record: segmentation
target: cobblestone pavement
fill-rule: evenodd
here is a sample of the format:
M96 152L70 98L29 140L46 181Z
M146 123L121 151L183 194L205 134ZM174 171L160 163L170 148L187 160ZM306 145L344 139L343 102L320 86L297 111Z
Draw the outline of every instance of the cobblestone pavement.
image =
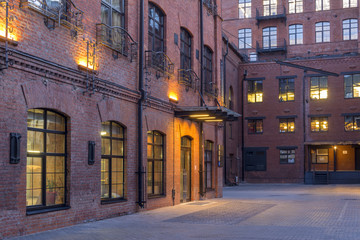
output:
M72 239L100 240L131 239L225 239L239 239L243 240L262 239L278 240L282 239L297 240L305 240L360 239L360 185L323 185L319 186L290 184L277 185L273 184L244 184L236 187L228 187L224 189L224 198L193 202L130 215L89 223L74 226L27 236L15 239L45 240Z

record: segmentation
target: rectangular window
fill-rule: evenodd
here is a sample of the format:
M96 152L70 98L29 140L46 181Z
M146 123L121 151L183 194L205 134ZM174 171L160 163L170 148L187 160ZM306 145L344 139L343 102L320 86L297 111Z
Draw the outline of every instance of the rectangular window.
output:
M245 165L245 171L266 171L266 158L267 160L266 154L266 150L256 149L249 148L244 150L245 151L244 155Z
M277 0L263 0L264 16L278 15L277 14Z
M303 11L303 0L289 0L289 14L294 13L302 13Z
M277 46L277 27L268 27L263 29L263 48L266 49L276 48Z
M343 40L357 40L358 38L358 20L356 19L345 19L347 20L343 20Z
M311 100L327 99L328 97L328 90L327 77L325 76L321 77L312 77L310 81L311 86L310 87L310 96Z
M316 0L316 11L330 10L330 0Z
M249 119L248 122L248 133L250 134L254 134L263 133L263 119Z
M350 8L357 7L358 3L356 2L359 0L343 0L343 8Z
M239 48L241 49L245 49L252 48L252 30L249 28L245 29L240 29L238 33L239 39Z
M329 42L330 42L330 23L328 22L319 22L315 24L316 36L316 43Z
M293 101L295 100L295 92L294 79L280 79L279 82L279 98L280 102Z
M105 0L101 1L101 17L102 23L103 23L109 26L118 26L124 28L125 26L125 12L124 1L122 0Z
M251 0L239 0L239 18L251 18Z
M289 150L281 150L280 148L280 163L283 164L294 164L295 162L295 149Z
M303 44L303 25L299 24L294 24L296 25L290 25L289 28L289 43L290 45L294 45Z
M249 54L249 58L250 62L254 62L258 60L257 55L257 53L256 52L252 52L250 53Z
M328 130L328 117L313 117L315 118L311 118L311 132L327 132Z
M206 141L205 144L205 164L206 182L206 189L212 189L213 187L212 183L213 181L213 142L209 141Z
M345 98L359 98L360 96L360 74L354 74L350 75L345 75L344 78L344 82Z
M162 195L164 194L164 136L160 133L156 131L149 131L147 134L147 192L149 196Z
M192 43L192 38L190 34L186 29L182 28L181 27L180 43L181 41L180 52L180 69L182 69L187 70L192 69L192 51L191 47Z
M344 125L345 131L349 132L350 131L360 131L360 115L356 115L358 116L345 116L345 123Z
M329 149L324 148L320 148L318 149L311 149L311 155L312 163L315 164L325 164L329 162Z
M293 118L288 118L284 119L279 119L279 129L280 133L290 133L295 132L295 119Z
M263 83L260 79L260 81L248 81L248 103L252 103L263 102Z
M205 92L211 94L215 94L214 90L214 86L217 84L214 84L213 80L212 59L213 55L212 51L209 47L205 46L204 47L204 78Z

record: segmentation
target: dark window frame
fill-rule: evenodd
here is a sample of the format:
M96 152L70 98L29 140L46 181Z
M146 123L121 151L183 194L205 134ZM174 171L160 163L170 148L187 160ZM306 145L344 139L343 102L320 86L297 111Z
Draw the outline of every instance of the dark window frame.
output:
M165 15L163 11L157 6L154 4L150 2L149 5L149 13L148 15L149 19L148 36L148 40L149 50L151 50L157 52L164 52L165 54L165 42L166 44L165 37ZM156 40L161 42L161 46L159 50L155 48L155 44ZM157 34L155 28L155 24L158 24L159 28L160 29L159 34ZM157 21L155 16L159 16L159 22L158 19ZM152 12L158 15L153 15L151 14ZM151 26L151 21L153 24L152 28ZM149 43L151 42L152 44Z
M304 41L303 32L303 25L301 24L294 24L289 26L289 45L302 45ZM292 36L294 38L294 44L292 44L291 39ZM295 32L291 33L291 31L292 30ZM300 37L301 34L301 39Z
M343 8L351 8L358 7L358 0L343 0ZM355 6L352 6L352 4L354 4L355 2Z
M279 121L279 132L282 133L295 133L295 118L280 118ZM287 130L285 131L281 131L281 123L286 123L287 127ZM294 125L294 129L293 131L289 131L289 129L291 129L289 125L289 123L292 123L292 121Z
M192 36L189 31L188 32L185 28L181 27L180 42L180 69L182 69L187 70L192 69Z
M291 3L290 0L289 1L289 14L300 13L304 12L303 11L303 0L291 0ZM293 7L294 11L291 11L291 5L293 5ZM300 9L301 6L301 11Z
M239 14L239 19L242 19L251 18L252 14L252 4L251 0L239 0L238 4ZM241 13L241 9L245 9L243 11L243 16L239 13Z
M328 164L329 162L329 149L327 148L312 148L310 151L311 163L314 164ZM327 156L327 161L325 162L319 162L319 156ZM327 154L318 154L318 150L320 149L321 150L325 149L327 150ZM313 154L315 153L315 158L313 158ZM314 152L314 153L312 152L313 150Z
M247 81L248 83L247 96L248 103L262 103L263 101L264 94L263 91L263 81L261 80L257 80L255 81ZM249 101L249 94L255 94L255 101ZM262 95L261 99L258 99L257 95L259 94L263 94Z
M213 57L213 53L211 49L207 46L204 46L204 76L205 92L210 93L214 92L213 91L213 84L214 86L213 77L213 63L212 59Z
M310 120L310 129L312 133L327 132L329 131L329 118L327 117L311 117ZM314 121L319 121L319 130L317 131L313 131L312 126L311 126ZM326 121L327 123L327 127L325 131L323 127L323 122Z
M322 76L318 77L311 77L310 80L310 100L317 101L321 100L325 100L329 98L328 78L327 76L326 76ZM321 91L326 89L327 90L327 94L326 98L321 98ZM318 95L317 93L318 98L313 98L311 93L314 91L318 91ZM326 87L323 86L322 84L323 84L322 80L325 80L326 82ZM315 83L313 86L313 82L311 82L316 80L317 82L316 86Z
M348 19L346 19L342 21L342 26L343 40L346 41L354 40L358 40L358 19L352 18ZM356 33L355 38L352 38L352 32L354 32ZM346 38L345 40L345 36L348 36L347 40ZM347 34L347 35L345 34L346 32ZM348 25L347 27L345 26Z
M293 78L282 78L284 79L279 79L279 101L282 102L294 102L295 100L295 79ZM292 100L288 100L289 98L289 93L291 93L291 90L294 95L294 99ZM281 95L284 94L286 95L286 99L284 100ZM291 85L292 83L292 87Z
M278 45L277 40L277 27L275 26L270 26L262 29L262 45L263 49L268 49L277 48ZM268 45L265 45L266 40L268 43ZM275 37L275 39L272 38Z
M264 16L268 16L277 15L277 6L278 8L277 1L279 0L263 0L263 14ZM274 14L271 13L275 12L274 13Z
M121 26L118 27L126 28L125 27L125 20L126 13L125 15L126 10L125 5L125 0L119 0L121 1L120 6L120 10L115 9L113 5L112 4L107 2L104 0L102 0L101 3L101 7L105 7L109 9L109 15L107 21L107 23L103 23L109 26L114 26L113 23L112 15L113 11L119 14L120 14L121 20ZM113 0L108 0L111 1ZM101 11L102 13L102 10Z
M317 1L315 1L315 11L322 11L331 10L331 4L330 0L320 0L321 2L320 4L322 5L318 6L316 5ZM328 1L328 4L326 6L328 5L329 7L329 9L324 9L324 2L327 1Z
M204 160L205 166L205 186L207 190L213 190L213 178L214 180L213 174L213 170L214 166L213 162L214 154L214 142L209 140L206 140L205 143L205 151L204 149L205 156ZM210 181L211 185L209 187L208 184L208 180L207 182L209 171L208 165L210 165ZM210 160L208 157L210 154Z
M358 97L354 97L355 88L356 86L354 82L354 76L360 78L360 74L346 74L348 75L344 75L344 98L347 99L353 99L360 98L360 93ZM350 78L347 77L351 77L351 83L352 84L347 83L347 79L350 79ZM351 89L351 93L347 90ZM359 88L360 86L360 80L359 82ZM347 94L352 94L348 96L347 95Z
M326 21L321 21L323 22L319 22L315 23L315 43L323 43L330 42L331 40L331 33L330 22ZM317 41L317 37L319 33L321 37L321 41ZM324 37L326 36L324 35L328 36L328 39ZM328 29L325 28L329 27L328 28Z
M249 28L238 29L238 37L239 49L251 49L252 47L252 30L253 29ZM249 40L250 43L249 44L247 40Z
M295 164L296 154L295 149L279 149L279 152L280 164ZM295 156L293 158L293 162L289 162L290 157L291 155ZM286 158L281 158L281 156L286 156ZM284 160L286 159L286 161L282 161Z
M359 132L360 130L360 115L345 115L344 118L344 128L345 132ZM348 122L351 123L348 121L347 120L347 118L351 118L351 120L350 120L352 125L352 130L347 130L346 123ZM358 129L354 129L354 126L356 125ZM358 120L359 124L356 123ZM355 119L358 118L359 120Z
M263 123L263 119L248 119L248 134L263 134L264 130L263 127L264 129ZM251 128L255 129L254 130L252 133L250 130ZM254 124L253 127L251 127L250 128L250 124ZM258 129L260 129L261 127L261 131L258 131Z

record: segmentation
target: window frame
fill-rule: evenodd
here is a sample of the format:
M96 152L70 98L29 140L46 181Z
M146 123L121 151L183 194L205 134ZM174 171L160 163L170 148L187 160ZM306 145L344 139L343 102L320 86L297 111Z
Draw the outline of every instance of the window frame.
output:
M163 11L156 5L150 1L149 5L148 18L149 21L148 26L148 44L149 50L151 50L157 52L164 52L165 54L165 42L166 44L165 38L166 40L165 33L165 15ZM159 25L160 29L160 34L163 36L158 36L160 35L156 33L155 27L150 28L151 24L151 21L153 21L153 26L156 22ZM161 49L156 51L155 47L155 40L157 40L161 42ZM151 10L153 10L154 14L158 14L159 18L159 22L151 14ZM150 39L152 39L152 44L150 47ZM150 30L152 29L153 31Z
M353 8L358 7L358 0L343 0L343 8Z
M316 77L311 77L310 80L310 93L309 91L310 96L310 100L312 101L327 100L329 97L328 77L326 76L320 76ZM326 98L321 98L321 93L322 89L324 92L325 88L327 92ZM314 98L312 94L314 91L318 91L318 95L317 93L318 98ZM311 84L313 80L317 80L318 82L318 84L316 86ZM324 87L323 88L321 80L326 80L326 87Z
M329 149L327 148L312 148L310 152L311 159L311 163L314 164L329 164ZM325 162L319 162L318 160L319 156L325 156L327 157L327 161ZM317 150L323 150L325 149L327 150L327 154L319 154L319 151ZM313 158L313 154L315 153L315 158ZM315 152L312 152L313 151Z
M355 97L354 94L356 92L355 89L357 87L354 82L354 76L357 76L359 79L357 85L358 83L358 88L360 88L360 74L347 74L345 75L344 76L344 98L347 99L356 99L360 98L360 89L358 92L358 96ZM347 82L348 78L346 77L350 77L351 75L351 87ZM347 93L348 95L350 92L346 91L350 89L351 89L351 96L347 97Z
M296 154L296 149L281 149L280 147L279 152L280 165L281 164L295 164ZM291 155L295 156L293 158L293 162L289 162L289 161ZM286 156L286 158L281 158L281 156ZM288 161L281 161L285 159ZM283 154L282 152L283 150ZM285 152L287 153L284 153Z
M278 47L277 38L277 27L275 26L270 26L262 29L262 45L263 49L271 49L276 48ZM265 45L266 41L269 44Z
M303 25L301 24L294 24L289 26L289 45L298 45L302 45L304 43L303 30ZM292 44L292 36L294 40L294 43ZM291 33L291 31L292 30L295 32ZM293 28L295 29L290 29ZM301 34L301 39L300 37Z
M289 10L289 14L302 13L303 11L303 0L289 0L289 6L288 4Z
M151 193L148 192L149 174L149 167L147 167L147 194L149 198L165 196L165 174L166 176L165 169L165 160L166 162L165 151L166 147L165 146L166 141L165 143L166 138L164 134L159 131L155 130L147 132L147 136L148 138L150 133L152 136L152 143L147 142L147 147L151 146L153 155L153 157L149 159L148 154L147 157L147 163L152 162L152 181L151 183L152 189ZM162 177L161 181L162 191L156 195L154 190L155 186L155 170L154 172L155 166L155 161L160 162L162 162L162 173L161 171ZM162 159L156 159L154 158L155 152L155 147L157 146L161 146L162 155ZM162 142L162 144L156 144L155 141L155 134L157 134L161 136Z
M345 115L344 118L344 131L347 132L359 132L360 130L360 114L358 115ZM352 127L350 128L353 130L347 130L346 126L347 120L347 118L351 118ZM356 124L357 127L357 129L354 129ZM356 123L358 119L359 124L357 124Z
M278 8L277 0L263 0L263 16L272 16L277 15L277 6Z
M282 78L284 79L279 79L279 101L282 102L294 102L295 100L295 79L293 78ZM294 94L294 99L292 100L288 100L289 98L289 92L290 94L292 89L293 96ZM282 97L282 94L284 94L286 95L286 99L285 101ZM283 85L285 88L282 93L282 83L286 85L285 86ZM292 82L292 84L290 82L291 80ZM291 84L292 86L292 88L291 88Z
M252 4L251 0L239 0L238 3L238 14L239 19L242 19L251 18L252 12Z
M342 28L343 40L346 41L354 40L358 40L358 19L350 18L352 19L344 19L342 22ZM356 33L355 38L351 37L353 36L352 32L354 32ZM347 24L349 26L347 27L343 26ZM348 36L348 39L345 39L345 36ZM355 26L353 28L353 25L357 25ZM344 34L347 33L348 35ZM348 23L345 22L349 21L348 22Z
M329 118L327 117L311 117L310 122L310 129L311 133L313 133L328 132L329 130ZM314 121L318 121L319 122L319 126L318 131L317 129L316 131L317 127L314 131L312 126ZM328 123L327 124L327 127L324 131L324 122Z
M279 133L283 134L284 133L295 133L295 118L279 118ZM286 123L287 129L286 127L286 131L281 131L281 125L282 123ZM288 130L291 129L291 125L290 125L292 122L294 127L292 131Z
M213 180L214 178L213 173L214 163L213 165L214 153L214 142L209 140L206 140L205 143L204 155L205 173L205 188L208 190L213 190ZM208 174L209 172L208 165L209 163L211 167L210 170L210 182L211 184L209 188L208 184ZM207 154L211 155L210 156L210 159L208 159Z
M263 134L264 130L263 119L259 119L261 118L257 119L248 119L248 134ZM253 124L255 125L253 126L254 132L251 132L250 129L251 129L250 125ZM261 127L261 131L258 131L258 129L260 129Z
M264 94L263 91L263 80L258 80L254 81L248 81L247 88L247 97L248 103L262 103L263 101ZM249 101L249 94L255 94L255 101ZM261 94L261 97L257 95Z
M204 76L205 92L210 93L214 92L213 91L213 84L214 86L213 77L213 60L212 62L213 55L213 51L208 46L204 46Z
M329 10L331 9L330 0L316 0L315 3L315 11L324 11ZM324 8L324 6L326 7L328 8Z
M253 29L249 28L238 29L238 37L239 49L251 49L252 47L252 30Z
M103 7L103 6L109 9L109 13L110 13L107 20L110 24L111 23L110 25L106 23L101 23L114 27L112 19L113 11L120 14L122 24L119 27L125 28L126 22L125 24L126 19L126 15L125 0L119 0L121 1L120 6L120 10L115 9L115 7L111 4L113 3L109 3L104 0L101 0L101 7ZM101 16L102 14L102 8L101 10ZM102 22L102 17L101 20ZM109 0L111 1L113 0Z
M326 21L321 21L323 22L319 22L315 23L315 42L318 43L326 43L331 41L331 33L330 22ZM321 41L318 41L318 35L322 36L321 37ZM328 26L328 30L327 28ZM318 30L319 29L321 30Z
M182 27L181 26L180 33L181 31L180 38L180 69L182 69L187 70L192 69L192 36L188 30ZM185 38L186 36L186 40Z

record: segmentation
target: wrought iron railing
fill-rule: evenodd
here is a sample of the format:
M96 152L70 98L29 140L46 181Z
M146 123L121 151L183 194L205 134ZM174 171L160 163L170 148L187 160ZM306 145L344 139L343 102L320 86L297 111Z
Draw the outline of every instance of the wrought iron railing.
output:
M164 52L146 51L145 54L145 60L146 58L145 64L145 68L152 68L156 70L157 71L157 75L165 75L169 77L174 74L174 63L172 63L170 59Z
M263 9L256 9L256 17L258 27L261 21L264 21L274 19L278 19L285 20L285 24L286 22L286 10L285 6L284 6L278 5L280 6L263 6Z
M199 82L199 78L195 72L191 69L178 69L178 73L179 75L178 80L179 84L185 85L187 88L188 90L189 86L191 88L196 88L196 84Z
M105 24L101 23L96 25L96 35L97 43L101 44L113 50L117 53L119 53L130 58L131 62L137 55L137 50L138 44L134 40L130 34L123 28L118 26L109 26ZM118 55L113 55L116 56Z
M217 15L217 7L218 9L216 2L216 0L203 0L203 4L207 7L208 13L208 14Z
M44 21L46 26L50 29L54 29L56 26L56 22L59 26L61 25L65 26L71 30L71 36L75 37L83 30L83 26L82 22L83 16L83 11L76 7L71 0L20 0L20 7L24 8L28 8L37 12L41 14L45 17Z
M211 83L205 83L204 86L204 90L206 94L211 95L215 97L219 96L218 95L218 88L212 83L214 82L209 82Z
M260 45L257 41L256 44L256 51L259 53L279 52L286 52L287 50L287 44L285 38L282 43L282 40L278 40L276 46L269 44L269 46L264 46L260 47Z

